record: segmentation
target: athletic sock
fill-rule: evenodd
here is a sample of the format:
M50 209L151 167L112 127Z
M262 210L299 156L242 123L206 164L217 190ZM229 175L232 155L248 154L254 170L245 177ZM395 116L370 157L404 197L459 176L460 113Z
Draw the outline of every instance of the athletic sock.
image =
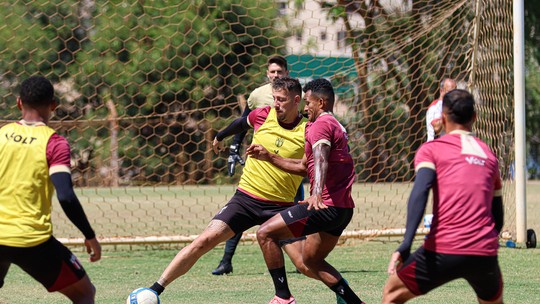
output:
M232 264L232 259L234 255L237 246L241 238L242 234L243 233L239 233L227 241L225 245L224 254L221 261L222 264Z
M361 300L348 285L344 278L342 278L337 284L331 287L330 287L336 294L342 298L349 304L359 304L363 303Z
M156 282L149 288L155 291L159 295L163 292L165 288L160 284L157 282Z
M292 296L291 295L288 285L286 274L285 267L269 270L271 277L272 277L275 288L275 294L279 297L284 299L288 299Z

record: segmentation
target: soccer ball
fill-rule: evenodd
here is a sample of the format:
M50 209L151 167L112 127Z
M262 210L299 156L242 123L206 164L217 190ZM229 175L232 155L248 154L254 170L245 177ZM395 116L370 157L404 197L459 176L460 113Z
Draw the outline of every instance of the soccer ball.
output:
M160 304L160 300L156 292L151 289L147 288L139 288L131 292L126 301L126 304Z

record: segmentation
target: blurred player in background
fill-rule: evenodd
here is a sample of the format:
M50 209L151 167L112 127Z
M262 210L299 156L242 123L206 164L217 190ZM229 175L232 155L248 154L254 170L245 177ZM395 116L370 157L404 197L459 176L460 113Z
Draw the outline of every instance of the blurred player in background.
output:
M294 196L303 177L285 172L267 162L254 159L248 157L236 192L229 202L217 213L204 231L190 244L182 249L171 262L154 285L150 287L160 295L165 287L188 271L200 257L223 241L256 225L260 225L277 213L293 205ZM297 79L285 77L275 80L272 85L274 100L274 107L267 106L253 110L247 117L241 117L232 122L229 126L217 134L213 142L213 149L217 154L222 147L222 140L227 137L252 128L254 129L253 142L262 145L275 153L300 160L304 154L304 132L307 121L298 111L301 95L301 86ZM307 275L313 277L305 267L302 262L300 242L286 245L286 251L297 268Z
M33 76L22 82L17 104L22 113L22 121L5 125L0 130L0 288L4 283L4 279L11 264L17 265L41 284L50 292L58 291L66 296L74 303L94 303L95 289L84 269L73 253L52 236L51 209L51 201L55 188L60 204L67 216L85 237L84 243L90 256L90 262L98 261L101 256L101 247L78 199L73 189L70 168L70 148L66 139L47 126L56 104L53 85L47 79L39 76Z
M453 90L444 95L442 121L447 133L444 137L424 144L418 151L415 158L416 179L408 203L406 230L403 242L393 254L388 267L389 278L384 288L383 303L403 303L410 299L424 294L454 279L463 278L472 286L478 298L479 303L502 303L503 283L497 257L498 245L498 236L503 226L503 209L501 193L501 183L497 158L485 143L471 134L472 126L476 118L474 97L468 92L463 90ZM411 246L418 226L426 208L430 188L434 193L433 219L430 232L423 244L414 254L410 255Z
M267 161L285 171L303 176L308 173L311 186L311 196L304 201L279 213L262 225L257 232L257 238L275 287L275 296L269 303L295 303L288 286L283 255L278 244L282 240L302 236L307 236L302 253L304 265L339 296L338 301L342 300L346 303L363 303L351 289L338 271L325 260L336 245L343 231L353 217L354 204L351 195L352 185L355 179L354 164L348 148L348 137L345 129L332 114L335 96L331 83L324 79L315 79L307 84L304 96L309 123L306 127L305 142L305 156L301 159L292 159L280 154L269 153L267 147L254 143L246 150L250 157Z
M456 82L452 79L446 78L441 81L439 93L439 98L432 102L428 108L426 114L427 141L430 141L441 136L445 133L443 129L442 120L442 101L445 94L450 91L456 89Z
M275 79L288 76L289 74L287 60L281 56L273 56L268 59L266 75L269 80L269 83L255 89L248 98L246 107L241 117L247 117L251 111L257 108L273 105L274 99L272 93L272 84ZM225 245L224 254L217 268L211 272L215 275L221 275L233 272L232 260L237 246L242 236L242 232L227 241ZM244 165L244 161L240 155L240 148L247 132L246 130L234 135L232 143L229 148L228 167L228 172L229 176L234 175L236 163ZM299 186L297 194L295 198L295 202L304 198L303 184ZM301 102L299 107L302 107Z

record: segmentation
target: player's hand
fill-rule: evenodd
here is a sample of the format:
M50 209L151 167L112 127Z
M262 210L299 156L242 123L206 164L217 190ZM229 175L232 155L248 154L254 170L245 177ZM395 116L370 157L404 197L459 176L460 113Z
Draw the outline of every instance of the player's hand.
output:
M258 144L251 144L246 150L246 154L249 156L259 160L265 161L269 161L270 159L270 153L262 145Z
M395 251L392 255L388 266L387 273L390 275L392 275L396 273L396 269L398 268L402 261L401 255L399 251Z
M223 146L222 142L217 140L217 138L214 138L212 145L213 151L216 153L214 154L219 154L220 151L223 150Z
M87 252L90 256L90 260L91 262L95 262L101 259L101 246L96 237L92 239L85 239L84 243L86 247Z
M238 144L234 144L230 146L230 153L228 159L228 174L229 176L233 176L235 172L235 167L237 162L244 166L245 162L244 161L239 154L239 146Z
M328 206L324 204L323 200L321 195L313 195L304 200L297 202L300 204L308 204L308 205L307 209L309 210L313 209L317 210L326 209L328 208Z
M442 131L443 131L443 127L442 120L440 119L435 119L437 120L433 120L431 123L433 127L435 136L440 136Z

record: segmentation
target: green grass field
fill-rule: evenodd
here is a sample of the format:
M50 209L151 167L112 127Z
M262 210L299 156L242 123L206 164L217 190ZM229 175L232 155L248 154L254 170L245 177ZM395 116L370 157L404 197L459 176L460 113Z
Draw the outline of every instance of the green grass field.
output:
M135 223L141 232L163 229L153 221L157 221L174 231L192 231L199 232L232 192L232 186L218 187L137 188L99 189L80 189L79 194L90 218L117 235L134 230L127 224ZM211 251L200 260L188 274L171 284L161 298L164 304L201 303L267 303L273 294L272 282L267 272L258 245L249 242L240 244L234 259L234 275L217 277L210 274L220 260L223 250L222 246ZM81 247L73 248L83 263L98 290L96 303L123 303L132 289L151 285L183 244L160 246L125 245L104 247L103 259L96 263L89 263ZM398 245L398 240L374 241L363 241L350 239L334 250L329 259L342 273L362 299L368 303L380 302L382 289L387 277L385 272L390 255ZM500 258L505 284L505 303L540 303L540 249L518 249L500 248ZM406 185L363 184L353 187L357 209L353 223L361 229L367 220L380 223L393 222L404 226ZM0 304L68 303L64 297L56 293L50 294L16 266L12 266L6 278L5 286L0 289ZM292 263L287 265L291 290L299 303L335 303L335 296L323 284L293 272ZM462 280L457 280L411 303L472 303L477 302L471 288ZM530 182L527 188L527 226L540 233L540 182ZM81 236L65 219L59 226L75 235ZM95 225L98 235L109 235ZM143 217L156 213L151 221L145 221ZM114 230L127 225L127 230L119 231ZM510 203L507 210L515 210ZM511 214L507 214L507 218L513 218Z
M222 253L222 246L214 249L201 259L187 274L171 284L161 296L162 303L179 304L186 303L267 303L274 294L271 279L267 272L258 246L254 244L240 244L234 259L234 274L227 276L214 276L209 273L218 263ZM135 246L130 251L128 247L119 248L115 251L106 251L102 260L92 264L86 261L86 254L77 250L79 256L97 288L97 303L124 303L129 292L138 287L151 285L159 276L164 268L176 253L176 249L143 248ZM335 249L328 260L339 269L355 291L368 303L380 303L382 289L387 277L385 271L390 254L397 247L397 242L380 243L371 241L340 246ZM518 249L500 248L500 261L505 283L505 303L540 303L540 249ZM0 291L0 304L68 303L63 296L56 294L49 294L37 283L15 266L12 267L6 279L6 284ZM294 272L291 262L287 262L289 284L294 295L299 303L335 303L335 298L332 292L321 283ZM424 297L418 298L410 303L475 303L475 297L471 289L464 280L458 280L436 290Z
M90 188L77 189L78 195L99 238L122 237L196 235L204 228L215 214L232 196L236 187L232 185L192 185L194 186ZM359 183L354 185L352 195L356 203L355 214L346 230L350 231L374 230L404 228L406 215L406 204L411 188L411 183ZM540 231L540 182L530 182L527 186L527 227ZM59 238L80 238L81 234L67 219L59 205L55 203L53 211L54 235ZM503 190L505 202L505 230L515 233L515 185L506 181ZM427 213L432 209L429 203ZM248 232L254 232L253 228Z

